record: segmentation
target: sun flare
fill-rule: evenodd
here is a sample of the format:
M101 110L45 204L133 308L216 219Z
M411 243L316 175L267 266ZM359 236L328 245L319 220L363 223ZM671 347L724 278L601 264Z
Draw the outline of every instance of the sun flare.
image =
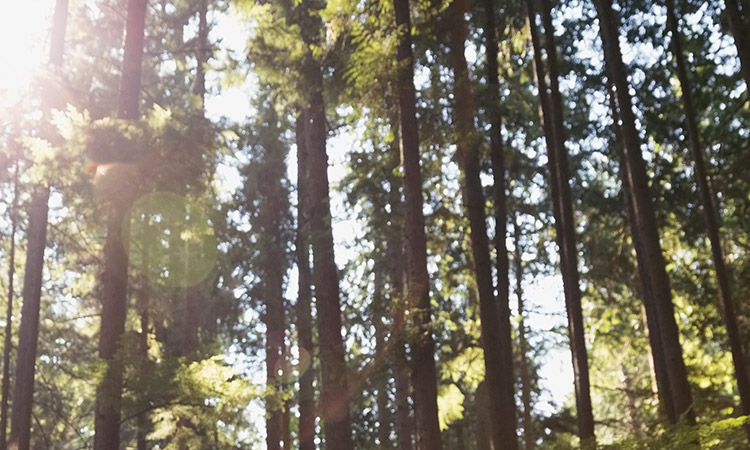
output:
M49 25L54 3L50 0L28 0L30 1L6 2L0 8L0 105L6 106L11 105L19 99L23 94L35 72L44 62L44 53L48 46Z

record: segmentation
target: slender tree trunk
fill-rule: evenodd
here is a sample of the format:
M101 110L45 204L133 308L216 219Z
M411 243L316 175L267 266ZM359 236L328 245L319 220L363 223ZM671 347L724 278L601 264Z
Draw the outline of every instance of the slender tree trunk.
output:
M707 233L710 241L720 297L733 360L736 378L741 401L741 410L743 415L750 415L750 380L743 348L743 341L739 328L731 287L730 274L723 253L719 226L720 218L705 159L692 98L692 86L689 79L687 62L683 51L677 16L674 7L674 0L666 0L667 12L667 24L671 34L677 74L681 87L686 129L688 136L688 143L693 156L696 178L700 193ZM726 0L728 4L737 0ZM744 62L750 63L750 59Z
M605 61L613 80L620 117L622 121L623 148L625 155L624 173L628 180L633 210L633 220L637 225L632 234L639 234L642 245L636 246L636 252L643 254L639 262L646 264L656 310L675 412L680 418L684 418L689 423L695 423L695 417L691 390L687 377L687 371L684 363L677 324L675 318L670 285L660 241L656 216L649 188L648 178L640 147L640 137L636 128L636 122L627 79L627 70L623 62L619 42L619 29L617 19L613 10L611 0L597 0L600 20L600 30L603 42Z
M312 277L315 290L321 371L321 411L327 449L349 450L353 448L349 407L350 396L342 327L338 270L335 262L331 220L326 142L327 128L324 104L322 67L309 51L305 63L305 77L308 99L307 122L304 127L306 138L305 146L307 154L305 183L310 244L313 252L313 264ZM304 1L305 9L310 18L303 31L303 38L308 46L318 44L321 25L308 1Z
M404 332L406 325L404 293L406 293L406 286L404 278L405 270L403 263L404 259L403 226L403 211L399 189L399 183L397 177L390 177L389 201L391 209L391 222L388 245L391 289L391 296L394 313L393 335L395 338L393 344L393 364L395 387L395 394L397 446L398 450L413 450L413 421L409 399L411 395L411 388L409 376L409 364L406 351L406 341Z
M375 256L376 260L374 271L373 307L374 311L373 316L375 336L376 354L380 354L385 362L390 354L389 343L387 339L387 328L384 323L388 310L385 302L384 289L383 267L379 256ZM391 435L392 416L389 407L388 387L390 378L388 365L380 363L376 370L377 377L376 381L377 391L376 398L378 425L377 435L379 448L383 449L392 448Z
M19 171L18 162L16 162L14 172L13 197L9 214L11 225L10 242L10 246L8 258L8 288L3 358L2 391L2 398L0 401L0 448L6 450L7 438L8 408L10 388L10 362L12 342L12 325L14 294L15 258L15 237L17 229L18 180L18 175Z
M266 381L270 392L266 402L267 450L282 450L284 439L284 402L280 399L283 388L285 348L285 309L283 292L284 284L284 239L282 232L284 211L279 205L283 204L278 198L283 190L282 183L285 170L285 165L282 159L272 153L273 149L280 149L279 143L265 147L264 178L259 184L261 202L259 208L258 224L260 233L266 237L262 266L263 284L266 310L263 319L266 326ZM269 109L267 123L275 124L278 120L274 111ZM280 135L282 131L270 125Z
M208 0L199 0L198 11L198 47L196 50L196 57L197 61L196 70L196 74L193 86L193 93L199 96L201 101L201 110L205 103L205 93L206 95L205 83L206 65L208 61L210 53L209 32L209 28L207 19L208 7Z
M522 255L523 257L523 252L521 246L521 231L520 226L514 217L513 227L514 235L515 291L517 299L517 307L519 316L518 327L519 351L519 372L521 383L521 402L523 407L522 420L524 431L524 436L525 450L533 450L536 446L536 442L535 427L532 416L532 380L529 365L529 348L525 320L526 314L524 306L523 276L524 272Z
M455 88L455 121L457 129L457 149L464 182L464 202L469 220L471 244L479 301L482 340L486 374L485 381L489 396L491 429L495 448L517 449L515 400L510 314L508 305L507 266L507 249L500 257L504 256L505 281L503 285L505 303L496 301L491 270L491 263L485 213L485 201L480 178L480 163L479 148L473 140L474 96L465 55L465 43L468 36L468 25L465 19L469 4L467 0L454 0L447 12L451 20L450 31L451 63L453 67Z
M23 300L17 359L11 418L11 431L8 448L12 450L30 450L35 370L38 343L42 274L46 244L48 209L48 202L50 190L48 186L37 185L34 190L29 208L29 222L27 230L27 239L28 243L23 292Z
M438 419L437 396L437 372L434 358L435 346L431 323L431 306L429 294L429 277L427 269L427 253L419 147L418 125L416 115L416 94L413 80L414 75L409 4L409 0L393 0L395 18L399 39L397 47L398 76L397 85L399 101L401 149L402 164L404 172L405 214L405 227L408 282L407 289L407 303L414 313L411 318L416 329L414 339L410 342L412 359L417 436L417 447L421 450L441 450L443 446Z
M139 354L144 362L148 360L148 343L149 321L149 302L148 282L144 276L138 298L138 307L140 314ZM136 431L136 440L137 450L147 450L148 413L144 412L137 416ZM144 253L143 257L144 265L148 264L148 246L144 246ZM144 273L149 273L148 268L144 268Z
M559 73L557 52L551 15L551 7L548 0L542 0L542 17L546 42L547 66L549 72L550 88L549 95L546 95L546 86L541 58L542 47L538 37L533 38L540 91L545 90L544 95L540 95L542 109L548 108L549 112L544 115L544 121L550 120L549 125L545 125L545 133L550 133L552 146L548 148L550 177L557 242L560 252L560 264L563 281L573 366L579 436L582 441L594 440L594 423L590 392L589 371L581 302L580 283L574 219L567 151L565 147L566 135L564 127L562 100L559 85ZM529 18L532 34L536 34L536 14L532 0L527 0Z
M99 356L107 365L104 375L97 389L95 412L95 425L94 450L113 450L120 447L120 427L123 374L123 365L117 354L120 347L120 339L124 333L127 308L128 256L125 250L122 233L123 225L130 202L128 190L123 190L117 198L111 199L108 214L107 235L104 251L104 272L102 276L102 313L99 340ZM136 120L139 114L139 105L147 0L129 0L126 24L118 113L121 119Z
M16 373L11 414L11 431L8 448L12 450L29 450L31 440L31 424L33 405L35 369L38 343L42 280L46 244L50 188L48 184L37 184L33 189L29 213L27 236L28 245L26 258L23 293L23 300L16 367ZM54 14L49 58L49 62L59 76L62 68L68 11L68 0L57 0ZM50 109L62 106L56 103L57 98L46 99Z
M729 26L734 38L737 51L740 60L741 72L746 84L746 89L750 92L750 38L743 13L748 11L741 11L738 0L725 0L725 13Z
M308 233L309 233L308 222L306 189L307 163L307 156L304 127L307 121L306 113L301 111L296 121L297 162L298 172L298 213L297 236L298 296L296 307L298 343L300 350L300 358L306 352L309 358L309 367L303 367L299 380L299 422L298 437L300 450L315 450L315 424L314 371L312 365L314 351L313 346L311 303L312 302L310 257Z
M658 314L655 306L656 302L651 286L650 275L644 257L644 252L636 252L636 261L641 282L641 294L648 338L651 351L651 360L653 364L653 372L656 383L661 411L669 423L676 423L678 419L672 400L672 392L668 375L661 332L659 328ZM643 245L640 235L637 233L638 227L635 217L630 184L624 169L626 163L621 129L619 124L620 120L613 87L610 81L607 86L610 105L613 115L613 129L615 137L614 149L621 166L620 175L625 195L625 206L628 223L632 231L631 236L635 249Z

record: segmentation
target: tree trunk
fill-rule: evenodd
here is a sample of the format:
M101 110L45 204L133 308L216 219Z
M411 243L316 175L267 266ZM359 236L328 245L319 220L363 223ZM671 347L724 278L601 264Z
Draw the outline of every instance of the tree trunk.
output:
M544 78L543 63L541 59L542 48L536 30L536 14L532 0L527 0L529 15L529 21L533 37L536 66L542 109L549 109L544 115L544 120L550 122L545 127L545 134L549 133L548 145L550 180L557 241L560 252L560 268L563 280L571 352L573 365L579 437L583 441L594 439L594 423L590 392L589 372L581 303L580 281L571 190L567 151L565 147L566 135L564 127L562 100L559 85L559 74L556 45L551 15L551 7L548 0L542 0L542 17L546 42L547 66L549 73L550 87L549 96L546 92L547 87Z
M3 358L2 391L2 398L0 401L0 448L6 450L7 438L8 407L10 388L10 360L12 349L12 325L14 294L15 258L15 239L17 228L18 181L18 175L19 171L18 162L16 162L14 170L13 195L9 216L11 224L10 242L10 246L8 258L8 288Z
M667 369L657 311L655 307L656 301L652 291L650 277L644 257L644 252L636 252L636 261L641 282L641 294L646 324L647 335L651 351L651 360L653 364L653 373L655 378L661 411L669 423L676 423L678 418L675 412L672 400L672 394ZM634 213L634 209L629 181L624 169L626 163L621 129L619 123L620 118L612 84L608 82L607 86L610 105L613 116L613 129L615 137L614 149L621 167L620 174L623 187L627 220L632 231L631 236L635 248L642 247L642 243Z
M37 354L43 265L47 231L49 186L37 185L34 190L29 208L29 222L27 230L28 245L26 258L21 317L11 418L11 430L8 447L12 450L29 450L30 446L36 358Z
M99 356L107 365L104 376L97 389L95 411L95 425L94 450L111 450L118 449L120 444L120 426L123 373L123 366L117 355L120 345L120 339L124 333L127 307L128 256L125 250L122 233L123 225L130 202L128 190L123 190L109 205L106 243L104 249L104 272L102 276L102 313L99 340ZM121 119L136 120L139 114L139 99L147 1L143 0L129 0L126 25L118 114Z
M517 299L517 307L519 316L518 327L519 351L519 372L521 384L522 421L524 430L524 436L525 450L534 450L536 447L535 427L532 416L532 380L528 361L529 357L529 348L526 333L523 284L522 286L524 269L522 257L523 253L521 246L521 229L516 219L514 219L513 227L514 231L514 244L515 252L514 256L515 270L515 291Z
M741 10L738 0L725 0L725 13L729 26L734 38L741 67L741 72L746 84L746 89L750 92L750 43L744 15L747 11Z
M11 431L8 448L14 450L26 450L30 448L36 359L37 355L42 282L47 233L50 187L45 184L38 184L33 189L29 212L27 235L28 245L25 266L23 293L23 300L16 367L16 373L11 414ZM57 0L54 12L50 46L49 63L59 75L62 68L68 12L68 0ZM59 98L54 97L47 100L49 109L62 107L57 102Z
M622 121L623 149L625 156L624 176L628 178L635 228L632 235L639 234L641 245L636 246L636 252L641 254L638 262L645 264L654 301L672 395L672 402L677 416L686 419L688 423L695 423L695 417L692 396L679 338L679 331L675 318L670 285L660 241L656 216L649 188L648 178L640 147L640 137L636 128L636 122L627 79L627 70L623 62L619 42L619 27L612 6L612 0L598 0L597 5L599 12L600 24L605 60L616 90L616 96L620 117Z
M469 6L467 0L454 0L448 10L450 21L450 51L455 83L455 120L457 131L457 148L459 165L463 173L463 197L469 221L472 253L479 299L481 330L486 375L485 380L489 397L491 429L495 448L517 449L515 400L510 314L508 305L507 272L507 251L502 252L505 259L505 268L504 297L505 303L497 303L494 293L485 211L485 201L481 183L479 147L473 142L474 96L465 55L465 43L468 36L468 25L465 19Z
M731 287L730 274L723 253L719 225L720 219L707 168L697 123L697 119L692 98L692 86L689 79L687 64L682 48L681 36L673 0L666 0L667 12L667 24L672 37L672 45L676 66L677 76L681 86L683 107L685 114L685 123L689 144L694 162L696 179L700 193L707 233L709 237L716 274L719 293L721 299L726 327L733 360L736 378L741 401L741 411L744 416L750 414L750 382L743 347L743 341L739 328ZM726 0L728 4L737 0Z
M298 279L298 297L296 305L298 343L300 350L300 359L306 351L310 367L302 367L299 380L299 420L298 437L300 450L315 450L315 424L314 371L312 365L314 351L313 346L311 303L312 299L310 257L308 232L307 196L306 198L307 155L304 130L306 121L306 113L301 111L296 121L297 164L298 170L298 216L296 249L297 253Z
M391 222L388 245L391 289L391 296L394 313L393 340L393 364L395 387L395 395L397 446L398 450L413 450L413 421L409 399L411 395L411 388L409 376L409 364L406 351L406 341L404 332L406 325L406 307L404 299L406 288L404 277L405 271L403 264L404 259L403 226L403 211L398 179L394 176L390 178L389 202L391 209ZM392 149L397 152L398 148Z
M439 427L437 401L437 375L434 357L435 345L432 334L425 224L423 209L422 179L420 163L418 127L416 115L416 94L413 80L414 75L409 4L409 0L393 0L395 19L399 37L397 48L398 75L397 86L399 99L401 150L405 199L405 226L408 282L407 289L407 303L414 313L412 318L415 329L415 337L410 343L412 353L414 398L417 434L417 447L421 450L442 450L442 440Z
M376 355L382 355L383 359L376 369L376 379L377 393L376 398L378 425L377 435L379 449L392 448L391 435L391 429L392 419L389 404L388 387L390 378L388 365L383 363L387 361L390 351L386 327L384 323L388 310L385 303L384 290L383 267L379 256L375 256L376 260L374 271L373 310L373 318L375 335Z
M327 450L349 450L353 448L349 407L350 396L341 317L338 269L335 262L331 220L326 143L327 128L324 104L322 66L309 51L306 57L304 73L308 98L307 122L304 127L306 138L305 146L307 154L305 183L310 244L313 252L313 263L312 278L315 291L321 372L321 412ZM311 16L317 12L305 1L306 14L311 15L303 33L303 38L308 46L318 44L321 27L320 20Z
M260 144L265 145L263 161L265 178L259 185L260 203L258 207L258 218L257 223L260 234L266 238L262 250L265 254L261 264L262 284L266 310L263 318L266 328L266 368L267 398L266 404L267 450L282 450L284 440L284 403L281 399L282 395L285 365L285 315L284 288L285 256L284 251L283 220L284 210L279 206L285 203L278 200L283 191L282 182L286 167L282 158L272 152L281 150L282 143L277 141ZM275 134L273 141L283 132L274 125L279 121L272 108L262 113Z

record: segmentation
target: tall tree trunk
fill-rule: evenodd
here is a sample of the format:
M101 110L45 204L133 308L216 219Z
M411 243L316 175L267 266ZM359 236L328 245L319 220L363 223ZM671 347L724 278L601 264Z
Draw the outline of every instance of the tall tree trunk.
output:
M669 380L661 334L656 307L656 300L652 290L649 272L645 260L644 252L636 252L636 262L641 282L641 294L649 343L651 350L651 360L653 364L653 373L655 377L661 412L669 423L675 423L679 419L675 412L672 400L672 392ZM614 149L620 164L620 175L623 187L627 220L632 231L631 236L635 249L643 245L641 235L637 233L638 225L635 216L630 184L624 168L626 164L622 131L619 123L620 119L614 91L611 81L607 85L609 101L613 116L613 129L615 137Z
M533 450L536 446L535 427L532 416L532 380L529 365L529 348L525 321L526 313L524 305L523 277L524 273L523 260L523 251L521 247L521 229L517 221L514 217L513 222L514 235L515 291L517 299L517 307L519 316L518 325L519 353L519 372L521 385L522 420L524 431L524 438L525 450Z
M284 160L272 152L281 149L281 142L268 142L264 151L264 178L259 184L260 202L258 220L259 232L266 238L263 250L265 254L261 268L263 290L266 310L263 318L266 328L266 382L270 392L266 402L267 450L282 450L284 440L284 402L281 400L285 367L284 360L286 351L285 340L285 305L283 292L285 267L284 262L284 237L282 233L284 212L278 197L283 191L282 183L285 170ZM274 110L270 109L263 113L274 134L280 136L282 131L275 126L278 121Z
M441 450L443 446L439 427L437 401L437 375L434 357L435 345L432 334L425 224L423 209L422 179L420 163L418 127L416 115L416 94L413 80L414 74L409 4L409 0L393 0L396 25L398 29L397 61L398 65L397 85L399 101L401 149L402 164L404 172L405 214L405 226L408 282L407 289L407 303L414 313L412 319L416 330L414 339L410 342L412 359L417 436L417 447L421 450Z
M374 311L373 316L375 336L376 355L381 355L385 363L390 353L386 326L384 323L388 310L385 303L384 290L383 266L379 255L377 255L374 270L373 307ZM376 398L378 425L377 433L379 449L392 448L391 435L391 429L392 419L389 404L388 387L390 378L388 365L381 362L376 370L376 381L377 391Z
M636 122L627 79L627 70L623 62L619 42L619 29L617 19L613 10L611 0L597 0L600 20L600 28L603 44L605 61L616 89L616 98L622 124L623 148L625 155L624 175L628 178L635 228L632 235L639 234L641 245L636 246L636 252L642 254L638 262L645 264L654 301L672 396L672 402L677 416L685 419L689 423L695 423L695 417L691 390L688 380L679 337L679 331L675 318L669 279L659 237L659 232L645 164L640 147L640 137L636 128Z
M99 341L99 357L106 362L106 370L96 392L94 450L111 450L119 448L123 366L117 355L120 345L120 339L124 333L127 308L128 256L124 247L122 232L127 210L131 201L128 190L124 189L116 198L111 199L108 212L107 235L104 250L104 272L102 276L102 308ZM147 0L129 0L125 33L124 51L118 109L118 114L121 119L134 120L138 118L146 14Z
M508 305L507 266L507 250L500 256L506 257L503 291L505 303L497 303L494 293L485 211L485 201L481 183L479 146L473 141L474 96L465 55L465 43L468 36L468 25L465 18L469 6L467 0L454 0L448 10L450 21L450 51L455 83L455 121L457 129L457 150L459 157L459 165L463 173L463 197L469 221L471 244L479 301L482 340L485 365L485 381L489 395L491 429L495 448L517 449L515 400L510 312Z
M741 72L746 84L746 89L750 92L750 38L748 35L748 31L745 20L747 19L743 14L748 12L744 8L741 10L738 0L725 0L725 14L735 41L736 46L741 68Z
M17 228L18 182L19 167L17 161L14 170L13 196L9 216L11 224L10 241L10 246L8 258L8 287L3 357L3 368L0 407L0 449L6 449L7 439L8 407L10 388L10 366L12 339L12 325L14 294L15 258L15 239Z
M311 307L312 297L311 286L312 280L310 262L308 215L307 210L306 178L307 174L307 156L305 132L306 112L302 109L296 121L296 130L298 181L298 213L296 255L298 270L298 296L296 306L298 343L300 350L300 358L306 351L309 358L309 367L303 367L299 380L299 414L298 437L300 450L315 450L315 426L314 371L312 365L314 351L313 346L312 320Z
M28 245L25 266L23 293L23 300L16 367L16 373L11 414L11 431L8 448L14 450L28 450L30 446L34 389L35 367L37 354L42 281L47 232L50 186L43 183L34 186L29 211L27 234ZM64 44L68 13L68 0L57 0L53 18L49 62L56 74L61 75L64 52ZM58 103L59 97L45 98L49 109L63 107Z
M409 376L409 364L406 351L406 341L404 332L406 325L406 308L404 296L406 292L404 260L403 225L403 211L399 186L399 179L394 176L390 178L389 202L391 209L390 227L388 244L391 291L391 296L394 314L393 338L393 364L395 388L395 395L397 446L398 450L413 450L413 422L409 399L411 395L411 386ZM393 148L394 152L398 153L398 148Z
M27 230L27 239L28 243L23 292L23 303L21 313L21 320L11 418L11 430L8 447L12 450L30 450L35 370L38 342L42 276L47 230L49 186L39 185L34 188L29 209L29 222Z
M590 392L589 371L581 302L580 281L571 190L567 151L565 147L566 135L564 127L562 100L559 85L559 76L558 59L551 14L551 6L548 0L542 0L542 16L546 44L547 64L550 83L548 96L541 57L542 49L538 36L533 38L540 93L544 89L544 95L540 95L541 109L548 109L548 113L544 114L544 121L551 121L545 127L545 134L550 133L552 137L548 140L549 168L557 242L560 252L560 266L563 282L574 376L579 438L583 441L594 439L594 423ZM529 19L532 35L536 35L536 14L532 0L527 0Z
M199 0L198 9L198 46L196 50L196 59L197 61L195 78L193 86L193 93L199 96L201 103L201 110L203 110L206 92L205 83L206 66L210 55L209 30L207 17L209 0Z
M353 448L349 407L350 396L344 342L342 335L342 321L340 303L339 276L335 261L331 219L328 174L328 158L326 148L327 129L323 91L323 68L309 51L305 62L304 75L308 94L307 122L304 127L306 138L305 149L307 154L305 183L310 244L313 252L312 278L315 291L321 372L321 410L326 445L328 449L349 450ZM308 18L303 30L303 38L308 46L319 44L319 37L322 26L309 0L302 2Z
M681 87L686 129L688 136L688 142L694 161L696 179L700 193L707 233L710 241L719 292L723 308L725 322L730 345L741 404L742 415L750 415L750 380L743 348L743 341L739 328L731 287L730 274L723 253L719 225L720 219L705 160L703 147L698 129L697 120L692 98L692 86L689 79L686 59L682 47L682 41L673 0L666 0L667 12L667 24L672 37L672 44L677 74ZM728 4L737 0L726 0Z

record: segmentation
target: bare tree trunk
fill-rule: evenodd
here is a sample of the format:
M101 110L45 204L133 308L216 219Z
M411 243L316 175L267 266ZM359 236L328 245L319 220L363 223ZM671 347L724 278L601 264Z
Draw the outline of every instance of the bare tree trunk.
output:
M298 297L296 305L298 344L300 348L300 355L307 351L310 367L303 368L299 380L299 420L298 437L300 450L315 450L315 403L313 382L315 372L312 365L314 351L313 346L311 303L312 299L310 257L308 232L307 193L306 194L307 158L306 141L304 128L307 121L306 114L304 110L299 113L296 123L297 159L298 173L298 216L296 249L297 253L298 279Z
M393 0L395 19L399 37L397 48L398 75L397 86L399 99L401 152L404 177L407 272L407 304L413 310L412 318L415 329L415 338L410 342L412 359L414 396L417 436L417 447L421 450L441 450L443 446L439 427L437 401L437 374L434 356L435 352L435 343L432 335L431 308L429 293L429 275L427 269L427 253L419 146L418 126L416 115L416 94L413 80L414 75L409 4L409 0Z
M527 332L525 322L526 312L524 306L523 275L524 271L523 264L523 251L521 247L521 231L520 226L515 218L513 219L514 237L515 289L519 317L518 324L519 354L519 371L521 383L521 402L523 407L522 420L524 431L524 441L526 450L533 450L536 446L536 442L535 427L532 416L532 380L528 361L529 357L529 347L526 334Z
M315 294L321 368L321 412L327 449L349 450L353 448L349 407L350 396L342 327L338 270L335 262L331 220L326 143L327 128L324 104L322 67L309 51L305 63L305 77L309 106L306 114L307 122L305 126L307 160L306 191L308 204L309 236L313 254L313 266L312 275ZM314 13L307 0L306 12L311 18L302 33L307 45L318 44L321 26L320 21L311 17Z
M639 234L642 245L636 246L636 252L641 254L638 262L645 264L654 301L672 395L672 400L676 415L694 424L695 418L691 389L687 377L687 371L684 363L677 324L675 318L670 285L660 241L656 216L649 188L648 178L640 147L640 137L636 128L636 122L627 79L627 70L623 62L619 42L619 29L617 19L612 8L612 0L597 0L597 4L606 65L613 80L620 117L622 121L623 148L625 155L624 175L628 178L630 189L629 195L632 199L633 223L637 225L632 234Z
M379 256L375 256L373 302L373 316L375 336L376 355L382 355L383 359L376 369L376 387L377 391L376 398L378 425L377 433L379 449L392 448L391 435L392 417L389 407L388 387L390 378L388 365L384 364L390 355L390 351L387 333L387 328L384 323L388 310L385 302L384 289L383 266Z
M107 366L104 376L97 389L95 412L95 425L94 450L113 450L120 447L120 430L123 366L117 355L120 345L120 340L124 332L127 313L128 256L125 250L122 233L123 225L130 201L128 189L124 189L117 198L111 199L108 213L107 236L104 251L104 272L102 276L102 312L99 342L99 357L106 362ZM136 120L139 114L139 105L147 0L129 0L126 27L118 112L120 119Z
M707 233L709 237L726 327L733 360L736 378L741 401L741 410L743 415L750 415L750 381L743 348L743 341L739 328L731 287L730 274L723 253L719 225L720 219L707 168L697 123L697 119L692 98L692 86L689 79L686 59L683 51L677 16L674 9L674 0L666 0L667 12L667 24L672 36L672 45L676 66L677 76L681 86L683 108L685 113L685 123L689 144L694 162L696 178L700 193ZM727 4L734 2L736 8L736 0L726 0ZM742 35L743 41L748 36ZM750 63L750 59L744 62Z
M671 390L664 352L656 307L656 300L652 291L650 276L644 257L644 252L636 252L636 261L641 283L641 293L644 314L646 321L647 336L651 350L651 356L650 360L653 364L653 372L656 383L661 412L668 422L675 423L678 419L674 409ZM607 85L610 106L613 116L613 129L615 137L615 152L620 163L620 175L625 195L625 206L628 223L631 229L631 236L635 249L643 245L635 218L630 183L624 168L626 164L621 128L619 124L620 119L613 86L610 81Z
M11 431L8 446L10 450L26 450L30 449L34 388L35 369L37 354L42 281L47 232L50 186L44 183L36 185L33 189L29 213L27 236L28 245L26 258L23 293L23 300L16 367L16 373L11 414ZM65 35L68 12L68 0L57 0L54 14L49 59L49 63L59 75L62 69ZM52 102L48 105L50 109L62 106L56 103L57 99L45 99Z
M12 342L12 325L14 294L15 258L15 239L17 228L18 182L18 175L19 171L18 162L16 161L14 171L13 196L9 216L11 224L10 242L10 246L8 258L8 288L3 359L2 390L2 398L0 402L0 448L6 449L7 439L8 405L10 389L10 362Z
M590 393L589 372L581 303L580 282L573 210L567 152L565 147L566 135L564 127L562 101L559 86L559 73L556 46L551 16L551 6L547 0L542 1L542 16L546 41L547 65L549 71L550 89L548 96L541 56L542 49L536 29L536 14L532 0L527 0L527 4L536 64L542 110L548 109L543 115L545 123L545 135L550 134L547 140L548 145L550 181L558 247L560 251L560 267L563 281L574 375L579 438L583 441L594 439L594 424Z
M735 43L740 61L742 75L745 81L747 90L750 91L750 43L744 15L747 11L741 10L738 0L725 0L725 14L735 41Z
M391 296L394 313L393 340L393 363L395 390L397 446L398 450L413 450L413 419L409 399L411 395L411 386L409 376L409 364L406 351L406 341L404 332L406 325L406 308L404 296L406 292L406 286L404 278L404 245L402 237L403 229L403 211L399 189L399 181L395 176L390 178L390 184L389 201L391 209L391 222L388 245L391 289ZM397 152L398 148L392 149Z
M474 96L465 55L465 43L468 36L468 25L465 19L469 6L467 0L454 0L448 10L450 21L450 52L454 75L455 121L457 129L457 150L459 157L459 165L463 173L464 202L469 220L471 244L479 301L482 340L486 373L485 380L489 396L491 429L495 448L517 449L513 363L510 318L510 312L507 302L507 261L505 265L505 303L498 304L494 294L485 211L485 201L480 178L480 165L479 148L473 140ZM507 260L507 251L503 254Z
M29 222L27 230L27 239L28 243L23 292L23 300L17 359L11 418L11 430L8 447L12 450L30 450L35 370L38 342L42 276L47 230L49 186L37 185L34 190L29 208Z

